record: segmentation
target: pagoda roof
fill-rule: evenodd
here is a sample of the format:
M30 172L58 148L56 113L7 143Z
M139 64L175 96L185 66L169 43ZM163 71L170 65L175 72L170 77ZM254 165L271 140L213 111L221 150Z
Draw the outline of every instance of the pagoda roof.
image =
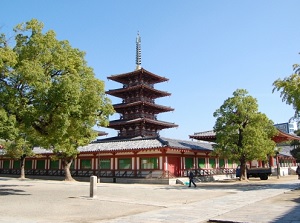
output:
M158 83L168 81L169 79L157 75L148 71L143 68L130 72L121 74L113 75L107 77L108 79L113 80L120 83L127 84L129 83L131 77L142 75L143 75L143 79L147 79L149 83Z
M137 85L130 87L126 88L122 88L113 90L106 91L106 95L107 94L117 97L121 98L125 98L125 95L129 93L130 92L134 92L142 90L148 93L151 93L153 97L153 98L157 98L171 95L170 93L163 91L158 90L154 88L144 84L139 84L141 85Z
M177 127L179 126L173 123L156 120L151 119L147 118L135 118L137 119L127 120L118 120L110 121L109 126L107 127L112 128L119 129L124 126L140 123L152 124L160 128L161 129L168 128Z
M298 136L286 133L278 129L278 134L271 139L276 143L278 143L286 141L296 140L300 141L300 137ZM189 135L189 137L195 139L199 140L214 141L216 140L216 134L212 129L211 131L199 132L193 134L195 135Z
M173 111L174 109L170 107L160 105L144 101L136 101L138 102L126 103L114 104L113 106L116 111L119 112L124 110L128 108L139 106L143 106L150 110L156 114L163 112Z

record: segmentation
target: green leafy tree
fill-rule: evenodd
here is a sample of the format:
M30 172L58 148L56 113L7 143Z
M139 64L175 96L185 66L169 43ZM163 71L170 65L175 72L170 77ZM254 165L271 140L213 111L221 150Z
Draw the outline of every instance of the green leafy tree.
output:
M5 151L4 155L20 161L20 177L21 179L25 178L25 160L26 156L33 156L32 147L29 142L26 141L26 136L18 133L20 129L16 128L16 121L14 116L8 116L4 109L0 109L0 145L4 147L4 151Z
M274 155L275 143L271 138L278 133L272 122L265 114L258 112L258 107L257 100L251 96L249 96L247 91L243 89L237 89L233 94L233 96L224 101L223 105L212 114L217 118L215 123L214 130L216 133L216 143L214 151L215 154L221 157L230 159L239 162L241 166L241 180L245 179L247 175L246 170L246 162L253 160L261 160L266 161L269 155Z
M293 148L290 152L293 157L295 158L297 163L299 163L300 161L300 142L298 140L294 140L290 142L290 145L294 147ZM296 130L295 132L299 137L300 133L300 130Z
M95 125L102 126L108 126L108 116L115 113L110 100L106 97L104 87L104 82L96 79L92 68L88 66L84 58L85 53L76 48L72 48L67 40L60 41L56 39L55 32L51 30L43 33L43 24L36 19L32 19L31 21L17 25L15 29L15 42L12 48L5 39L5 35L1 34L0 57L0 105L9 116L15 117L16 123L15 125L20 135L26 135L25 143L30 146L37 145L52 150L63 162L66 180L73 180L69 168L73 160L78 154L77 148L87 144L92 140L96 138L96 134L93 128ZM18 140L13 143L19 145Z
M273 92L276 91L280 91L280 96L282 99L282 101L289 105L292 105L295 111L295 117L299 117L300 107L300 66L299 64L295 64L294 63L293 68L294 73L287 77L282 80L281 79L277 79L273 84L274 88L273 87ZM299 141L292 141L291 144L294 148L291 152L292 155L299 163L300 159L300 150ZM300 135L298 130L295 134Z
M296 64L294 66L293 64L293 69L294 73L288 77L284 78L283 80L279 79L275 80L273 84L274 88L273 87L273 92L277 90L278 91L280 91L280 96L284 102L285 101L288 105L292 105L295 111L295 114L298 114L300 110L300 65Z

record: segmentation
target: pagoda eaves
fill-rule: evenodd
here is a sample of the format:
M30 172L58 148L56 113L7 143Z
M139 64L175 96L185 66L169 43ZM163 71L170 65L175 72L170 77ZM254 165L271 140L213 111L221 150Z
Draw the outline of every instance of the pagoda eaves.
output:
M139 84L141 85L136 85L131 87L125 88L121 88L113 90L106 91L106 94L121 98L125 98L126 96L124 95L134 95L143 93L144 94L151 95L151 98L157 98L161 97L170 96L171 94L167 92L158 90L144 84Z
M114 109L119 113L121 113L126 110L130 108L133 109L144 108L148 110L149 109L151 109L151 112L152 110L154 114L158 114L162 112L165 112L174 111L174 109L170 107L160 105L151 103L149 102L142 101L138 101L136 102L128 103L124 103L116 104L114 105Z
M177 127L179 126L173 123L167 122L156 120L151 119L147 118L135 118L137 119L125 120L117 120L111 121L109 126L113 128L114 127L116 127L130 124L137 123L144 123L149 124L149 123L157 125L161 127L161 129L164 128L170 128Z
M169 80L168 78L162 77L152 73L148 71L143 68L141 68L141 69L126 73L116 75L112 75L106 78L124 84L129 84L131 80L132 81L136 79L142 79L146 80L149 84L152 84L164 82Z

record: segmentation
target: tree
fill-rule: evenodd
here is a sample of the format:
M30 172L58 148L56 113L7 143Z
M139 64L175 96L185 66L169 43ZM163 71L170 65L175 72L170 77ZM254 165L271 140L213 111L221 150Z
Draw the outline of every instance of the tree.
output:
M294 63L293 68L294 73L287 77L282 80L281 79L277 79L273 84L274 88L273 89L273 93L275 90L280 91L280 96L284 102L285 101L287 105L292 105L295 111L295 118L299 118L300 106L300 66L299 64L295 64ZM299 142L297 141L292 141L291 145L295 148L291 151L291 155L298 161L300 160L300 151ZM299 136L300 132L298 131L295 133Z
M241 180L245 179L247 175L246 170L246 162L253 160L267 160L267 156L274 155L275 142L271 138L277 134L277 129L273 126L273 122L267 118L265 114L258 112L257 100L251 96L249 96L247 91L243 89L237 89L233 94L233 96L224 101L223 105L212 114L217 118L214 128L215 133L216 131L216 144L214 150L215 154L221 157L230 159L234 161L239 161L241 168Z
M25 178L25 160L26 156L32 156L34 155L32 151L32 149L30 145L26 140L26 136L19 134L19 129L14 125L16 125L16 121L14 116L8 116L4 109L0 109L0 138L1 143L0 145L4 147L5 153L4 155L12 158L17 160L20 159L20 178L23 179Z
M297 140L293 140L290 142L290 146L291 146L295 147L290 151L291 155L295 158L297 163L299 163L300 161L300 142ZM300 131L299 129L294 132L299 136L300 135Z
M72 180L69 168L73 160L78 154L77 148L87 144L92 140L96 138L96 134L93 128L95 125L102 126L108 126L108 118L114 111L110 100L106 97L104 87L104 82L96 79L92 68L88 66L84 58L85 53L76 48L72 48L67 40L61 41L56 39L55 32L51 30L43 33L43 24L36 19L32 19L31 21L17 25L15 29L15 45L11 48L3 33L1 36L0 49L0 104L8 116L15 117L16 122L15 126L18 131L18 140L22 135L27 137L23 141L30 146L36 145L52 150L57 157L62 159L66 175L65 180ZM13 145L19 145L16 139Z
M273 84L274 88L273 89L273 93L275 90L280 91L280 96L283 102L284 100L287 104L292 105L295 110L295 114L298 114L300 110L300 65L296 64L294 66L293 64L293 69L294 73L288 77L284 78L283 80L279 79L275 80Z

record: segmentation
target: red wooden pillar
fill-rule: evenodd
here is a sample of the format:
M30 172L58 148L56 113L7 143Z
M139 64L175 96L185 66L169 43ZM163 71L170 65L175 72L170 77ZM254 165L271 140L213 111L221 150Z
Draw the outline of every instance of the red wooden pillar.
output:
M115 176L115 162L116 164L115 159L115 154L117 153L111 153L113 154L112 158L113 156L113 164L112 175Z
M166 150L164 149L160 152L162 152L162 169L164 173L166 170Z
M134 159L134 176L137 177L137 153L139 152L135 151L134 152L134 157L133 155Z
M79 168L79 160L80 160L79 156L77 156L76 163L76 169L78 172ZM80 166L80 168L81 168L81 167Z
M194 164L193 167L194 169L198 169L197 155L197 152L194 152L194 156L193 160L194 158L193 163Z
M93 174L96 175L97 165L97 158L95 153L93 153Z
M46 173L48 176L49 166L49 155L46 155Z
M271 156L270 155L269 160L270 167L273 167L274 165L274 158L275 157Z
M179 169L180 176L184 176L185 162L184 151L181 151L181 157L180 170Z
M206 154L205 159L205 168L208 168L209 164L209 153L208 152L204 153Z

